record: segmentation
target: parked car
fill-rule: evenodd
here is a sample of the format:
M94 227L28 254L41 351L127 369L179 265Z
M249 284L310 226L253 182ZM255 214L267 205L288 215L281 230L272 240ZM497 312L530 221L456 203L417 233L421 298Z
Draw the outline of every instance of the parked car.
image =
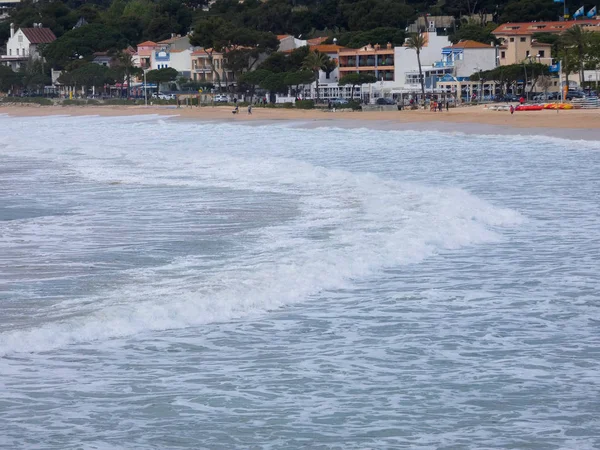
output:
M334 105L346 105L350 102L347 99L343 98L336 98L338 99L334 99L330 102Z
M566 96L567 101L568 100L571 100L575 98L585 98L586 94L582 91L576 90L569 90Z
M229 101L228 95L218 94L213 97L213 102L218 103L228 103Z
M499 95L494 98L494 101L499 102L517 102L519 101L519 97L515 95L511 94L508 94L504 95Z
M385 97L381 97L376 100L376 104L379 105L396 105L396 101L394 99Z

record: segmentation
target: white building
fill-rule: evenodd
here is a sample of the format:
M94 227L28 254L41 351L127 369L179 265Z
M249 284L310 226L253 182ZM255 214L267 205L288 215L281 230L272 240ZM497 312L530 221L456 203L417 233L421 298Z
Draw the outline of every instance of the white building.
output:
M419 67L416 52L416 50L404 46L400 47L395 47L394 58L394 82L384 82L384 88L389 87L396 89L410 91L417 91L421 89L419 74ZM451 45L447 35L440 35L435 31L423 32L426 41L425 46L421 49L420 56L421 66L426 86L430 89L433 87L429 81L437 77L443 77L446 73L451 73L453 69L449 67L436 67L436 62L438 62L443 49Z
M21 66L25 65L29 58L36 59L44 56L40 54L41 45L53 42L57 38L49 28L42 28L41 24L34 24L34 28L24 28L18 29L15 33L14 24L10 24L10 36L6 45L6 54L1 56L0 61L5 65L9 66L15 71L19 70Z
M153 70L165 68L172 68L176 70L182 75L191 79L191 73L192 55L193 49L190 44L189 36L175 36L167 40L156 43L150 54L150 65L149 69Z
M464 40L442 50L442 57L441 61L436 62L434 66L450 67L454 68L453 75L457 77L468 77L474 73L494 69L498 64L498 49L494 46L470 40Z

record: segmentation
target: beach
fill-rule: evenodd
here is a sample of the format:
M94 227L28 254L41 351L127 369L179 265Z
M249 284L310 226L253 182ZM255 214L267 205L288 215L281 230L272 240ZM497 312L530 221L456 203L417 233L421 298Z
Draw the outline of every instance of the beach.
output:
M600 140L600 114L597 110L535 111L520 111L512 115L507 111L495 111L483 106L453 108L448 111L436 112L418 110L358 112L346 111L301 110L280 108L253 108L251 116L243 107L238 114L234 115L230 106L201 107L148 106L24 106L0 106L0 112L12 116L36 116L57 115L80 116L90 115L107 116L121 116L155 114L191 120L236 123L265 124L276 122L292 122L298 126L313 128L323 126L347 128L363 127L372 129L459 132L474 134L517 134L542 135L572 139Z

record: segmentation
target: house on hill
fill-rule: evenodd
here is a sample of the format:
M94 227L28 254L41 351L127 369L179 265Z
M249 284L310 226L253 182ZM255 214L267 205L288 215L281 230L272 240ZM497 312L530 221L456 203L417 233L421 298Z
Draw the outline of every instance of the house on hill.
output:
M19 70L30 58L35 59L43 57L43 45L53 42L57 38L49 28L43 28L41 24L34 24L34 28L20 28L15 33L14 24L10 24L10 36L6 45L6 54L0 57L1 63L12 68L15 71Z

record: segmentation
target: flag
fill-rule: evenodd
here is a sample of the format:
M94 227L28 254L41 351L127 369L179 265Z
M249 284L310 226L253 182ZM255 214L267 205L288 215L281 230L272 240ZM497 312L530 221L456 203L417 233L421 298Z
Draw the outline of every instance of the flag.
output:
M584 7L582 6L573 14L573 18L576 18L584 15Z
M564 0L554 0L555 3L564 3Z
M597 8L595 5L593 8L588 11L587 16L588 18L592 18L596 16L597 14Z

